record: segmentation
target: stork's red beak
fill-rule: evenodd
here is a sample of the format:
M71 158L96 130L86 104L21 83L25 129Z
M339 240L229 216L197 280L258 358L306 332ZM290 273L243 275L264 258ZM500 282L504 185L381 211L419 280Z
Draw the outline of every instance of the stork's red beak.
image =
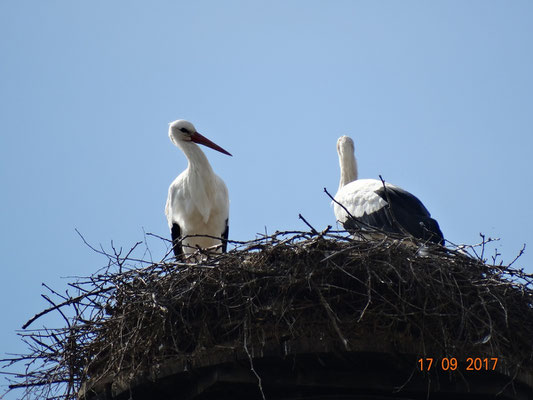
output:
M201 144L220 152L230 156L233 156L229 152L224 149L205 137L196 131L195 133L191 135L191 140L196 143Z

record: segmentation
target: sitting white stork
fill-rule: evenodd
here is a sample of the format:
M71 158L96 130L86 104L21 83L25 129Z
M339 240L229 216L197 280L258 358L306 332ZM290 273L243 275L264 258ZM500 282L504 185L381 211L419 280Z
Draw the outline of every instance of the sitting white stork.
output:
M410 234L417 238L430 241L435 243L444 244L443 235L436 220L432 219L427 209L417 197L397 186L374 179L358 179L357 163L355 158L353 140L347 136L343 136L338 139L337 144L341 176L338 191L335 196L334 211L337 220L343 224L344 228L352 233L359 231L368 231L376 228L381 231L402 234ZM352 218L348 215L347 211L351 214Z
M189 254L195 252L198 247L205 249L218 245L218 251L226 252L227 242L218 238L227 239L229 230L228 220L229 216L229 201L227 188L223 180L215 174L206 156L196 143L201 144L223 153L231 156L231 154L205 137L198 133L193 124L184 120L177 120L169 124L169 136L171 141L182 150L188 160L188 167L170 184L165 210L172 238L174 254L177 258L182 254Z

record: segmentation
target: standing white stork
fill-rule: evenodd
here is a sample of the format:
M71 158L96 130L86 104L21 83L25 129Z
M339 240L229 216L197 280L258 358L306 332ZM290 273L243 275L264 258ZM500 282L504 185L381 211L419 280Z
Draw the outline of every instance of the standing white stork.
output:
M341 136L337 142L337 149L340 167L340 178L339 189L335 196L334 211L337 220L342 223L345 229L351 232L370 230L376 228L382 231L401 234L408 233L415 237L444 245L443 235L436 220L432 219L430 213L417 197L397 186L374 179L358 179L357 163L355 158L353 140L347 136ZM347 211L355 218L350 218ZM338 203L342 204L346 210L341 207Z
M227 188L223 180L215 174L206 156L197 144L201 144L223 153L231 156L231 154L205 137L198 133L193 124L184 120L177 120L169 124L169 136L171 141L182 150L188 160L188 167L170 184L165 210L172 238L174 254L177 258L182 254L189 254L195 252L198 246L203 249L218 246L218 251L226 252L227 242L217 238L227 239L229 230L228 220L229 216L229 201ZM202 236L187 237L191 235L206 235Z

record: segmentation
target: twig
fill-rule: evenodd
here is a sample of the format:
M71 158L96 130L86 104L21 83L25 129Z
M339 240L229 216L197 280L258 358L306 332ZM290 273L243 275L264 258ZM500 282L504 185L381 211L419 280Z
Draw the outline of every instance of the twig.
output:
M70 299L59 304L53 306L40 312L35 315L22 326L22 329L26 329L29 326L36 320L46 314L52 311L71 304L78 302L88 296L84 294ZM98 290L91 292L91 295L98 295L109 291L113 288L106 288Z
M247 331L248 333L247 324L247 320L245 320L244 325L243 346L248 357L250 364L250 369L257 379L258 383L258 387L261 394L263 400L266 400L262 385L262 380L260 376L254 368L253 359L248 349L247 344Z
M311 233L314 235L318 235L318 233L314 227L310 225L306 219L301 215L303 214L299 214L299 219L300 219L311 229Z

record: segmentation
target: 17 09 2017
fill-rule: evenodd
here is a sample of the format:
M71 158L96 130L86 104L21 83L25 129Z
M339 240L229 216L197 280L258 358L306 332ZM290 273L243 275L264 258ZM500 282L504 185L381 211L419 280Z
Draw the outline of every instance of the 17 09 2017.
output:
M496 357L487 358L475 357L469 357L463 362L459 362L457 358L453 357L447 357L440 359L425 357L427 358L418 358L417 365L420 371L429 371L435 368L445 371L454 371L459 368L465 371L491 371L495 370L499 359Z

